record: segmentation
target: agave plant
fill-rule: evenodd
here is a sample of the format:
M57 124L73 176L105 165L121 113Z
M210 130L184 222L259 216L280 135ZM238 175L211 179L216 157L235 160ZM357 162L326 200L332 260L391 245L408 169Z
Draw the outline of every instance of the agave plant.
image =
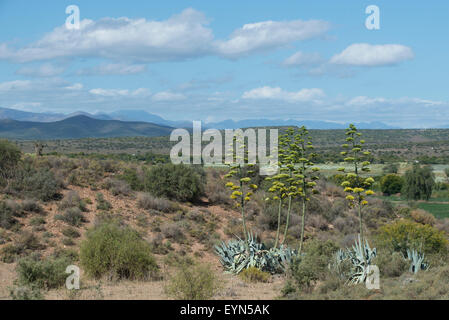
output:
M371 248L367 240L366 239L364 245L359 234L358 239L352 247L345 250L341 250L337 251L334 257L334 262L332 266L341 276L342 274L342 267L345 262L349 262L351 266L351 269L348 276L349 278L348 280L350 283L357 284L365 282L366 278L368 275L368 267L377 254L376 248Z
M296 252L282 245L278 248L272 248L268 250L263 244L257 241L257 234L255 237L252 233L248 233L247 240L237 239L231 240L227 243L223 242L219 245L215 245L215 251L220 257L220 261L226 272L230 273L237 274L249 267L255 267L263 271L266 271L272 273L284 273Z
M421 270L428 270L429 268L429 264L425 262L425 257L424 253L422 254L416 250L414 248L413 250L407 249L407 257L405 257L405 259L410 260L411 264L409 270L409 271L413 273L417 273Z

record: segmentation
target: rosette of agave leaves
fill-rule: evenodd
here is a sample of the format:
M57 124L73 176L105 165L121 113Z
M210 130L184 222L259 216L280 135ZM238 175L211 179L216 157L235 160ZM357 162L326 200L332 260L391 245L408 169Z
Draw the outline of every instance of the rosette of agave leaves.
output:
M285 272L296 253L297 252L282 245L278 248L267 249L264 244L257 241L257 235L253 235L252 233L248 233L246 241L239 238L228 241L215 246L215 251L220 258L220 262L227 273L237 274L247 268L254 267L272 274Z
M347 278L349 283L355 284L364 283L368 275L368 267L376 256L377 254L376 248L371 248L367 240L363 244L359 234L358 239L352 247L345 250L341 249L336 252L333 262L329 267L335 271L342 278ZM349 270L345 270L345 266L349 267Z

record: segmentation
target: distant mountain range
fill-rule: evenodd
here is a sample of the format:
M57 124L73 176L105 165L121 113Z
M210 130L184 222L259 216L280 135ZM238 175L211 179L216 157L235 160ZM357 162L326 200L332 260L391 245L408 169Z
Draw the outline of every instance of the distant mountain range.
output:
M0 108L0 119L6 119L22 121L45 122L54 122L81 115L100 120L110 120L133 121L153 123L158 125L178 128L181 127L192 127L192 121L175 121L167 120L157 115L152 114L142 110L121 110L108 113L98 113L92 114L85 112L77 112L69 114L51 113L40 113L28 112L5 108ZM295 120L291 119L287 120L277 119L273 120L269 119L249 119L240 121L228 120L217 122L202 123L203 128L230 129L253 127L286 126L300 126L304 125L310 129L345 129L349 124L341 124L328 121L300 120ZM390 126L380 122L363 122L361 123L354 123L361 129L397 129L397 127Z
M77 115L63 120L51 122L42 122L20 121L8 119L4 119L0 120L0 137L14 139L42 140L59 139L71 139L93 137L114 137L137 136L169 136L173 128L152 123L131 121L109 120L94 119L85 115Z

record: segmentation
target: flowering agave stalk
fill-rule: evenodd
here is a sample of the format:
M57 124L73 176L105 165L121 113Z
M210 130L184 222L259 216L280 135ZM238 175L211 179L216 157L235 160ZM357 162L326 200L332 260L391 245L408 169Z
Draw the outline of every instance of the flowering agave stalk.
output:
M291 153L294 162L298 164L298 167L294 169L293 176L295 181L296 189L292 194L301 198L302 205L301 226L301 237L298 251L298 255L301 255L304 239L305 220L307 203L310 199L310 194L319 192L315 189L316 185L316 181L320 178L315 174L320 169L314 166L314 162L313 162L317 155L314 151L314 147L311 140L308 130L303 125L295 136L294 142L291 146ZM287 232L288 224L286 225L285 236Z
M366 197L375 193L370 189L375 180L371 177L365 178L361 177L361 173L370 171L369 164L371 163L365 159L372 154L368 151L363 151L363 146L365 141L361 139L362 135L353 124L350 124L349 128L346 129L346 143L341 146L346 150L340 153L346 157L344 161L353 165L353 170L345 175L345 180L341 185L345 188L344 191L349 194L346 197L352 207L357 207L359 219L359 224L361 243L364 243L363 223L362 208L368 204ZM345 168L339 168L339 171L345 172Z
M286 183L286 179L288 179L289 175L282 172L274 176L265 178L268 181L272 181L271 187L268 190L272 195L271 199L267 198L266 200L271 200L278 201L278 214L277 229L275 241L274 248L277 248L280 232L281 216L283 201L287 196L288 189Z
M234 200L237 207L240 207L241 211L242 218L243 230L245 237L245 241L248 241L248 232L246 224L245 209L245 205L250 201L254 191L259 187L255 184L251 183L251 176L255 173L253 164L245 164L245 160L247 163L247 152L244 157L243 162L234 154L233 153L235 163L229 165L230 169L228 173L225 176L225 178L234 178L238 179L238 184L234 184L234 182L230 181L226 183L226 187L230 188L231 192L230 198ZM238 139L235 137L234 142Z

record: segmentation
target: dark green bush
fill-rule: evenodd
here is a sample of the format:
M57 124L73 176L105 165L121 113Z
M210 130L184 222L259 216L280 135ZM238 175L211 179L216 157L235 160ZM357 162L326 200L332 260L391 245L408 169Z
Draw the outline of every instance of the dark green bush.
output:
M204 183L198 169L190 166L169 164L160 164L151 168L147 173L145 177L145 184L147 191L158 197L164 197L175 200L182 201L197 201L204 193Z
M395 174L388 174L384 176L383 176L380 181L381 191L386 195L390 195L395 194L401 192L404 183L403 178Z
M127 226L121 226L113 222L107 222L97 226L87 232L87 237L81 244L80 259L85 271L92 277L99 278L106 276L113 279L119 279L123 278L130 279L145 279L157 275L158 271L158 267L156 261L151 253L149 244L141 238L136 231Z

